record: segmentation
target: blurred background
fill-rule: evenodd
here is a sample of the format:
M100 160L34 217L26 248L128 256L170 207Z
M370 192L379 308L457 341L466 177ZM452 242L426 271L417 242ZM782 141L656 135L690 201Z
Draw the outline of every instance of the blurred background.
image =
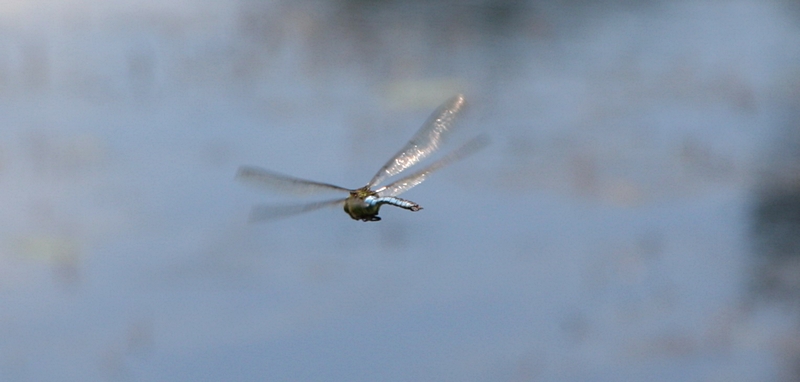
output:
M274 381L427 381L800 381L800 8L795 1L413 1L99 0L35 1L1 0L0 15L0 381ZM403 195L426 208L416 213L386 207L379 223L355 222L337 208L257 225L246 224L252 205L296 200L254 191L234 181L237 166L247 164L352 188L361 186L397 151L441 102L462 91L471 105L452 141L488 133L492 146L432 176L426 183Z

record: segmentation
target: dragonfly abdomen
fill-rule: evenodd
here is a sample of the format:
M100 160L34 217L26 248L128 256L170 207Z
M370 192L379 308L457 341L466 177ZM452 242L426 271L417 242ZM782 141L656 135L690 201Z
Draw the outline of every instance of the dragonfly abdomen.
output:
M365 198L365 202L371 205L375 205L379 206L384 204L388 204L409 210L413 211L417 211L423 208L411 201L396 197L392 196L378 197L370 196Z

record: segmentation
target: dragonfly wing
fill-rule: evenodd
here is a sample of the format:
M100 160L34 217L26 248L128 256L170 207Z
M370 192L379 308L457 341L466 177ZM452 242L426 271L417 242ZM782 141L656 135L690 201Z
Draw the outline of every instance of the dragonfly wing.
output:
M465 106L465 100L463 95L456 95L440 106L429 118L405 146L382 167L367 185L371 188L378 184L388 177L396 175L415 164L432 153L438 148L446 134L450 131L458 114Z
M296 195L305 195L336 191L350 192L350 190L345 188L330 184L306 180L268 171L260 168L248 166L241 166L238 171L236 177L239 181L276 192L285 193Z
M328 207L331 207L342 204L346 199L335 199L337 200L332 200L302 204L276 205L264 205L253 207L249 220L251 222L257 222L273 220L300 214Z
M480 135L465 144L446 156L440 159L423 169L417 172L376 190L380 196L396 196L407 191L426 180L429 174L450 164L466 157L478 151L488 145L489 141L488 137L484 135Z

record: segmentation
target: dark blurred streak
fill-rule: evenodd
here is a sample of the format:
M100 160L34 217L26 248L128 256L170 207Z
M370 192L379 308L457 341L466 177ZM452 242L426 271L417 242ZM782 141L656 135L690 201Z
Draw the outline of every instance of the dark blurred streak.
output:
M784 334L784 340L776 342L776 350L785 366L781 377L785 380L800 380L800 348L798 340L800 335L800 266L800 104L793 107L766 162L766 170L761 173L751 213L751 230L753 259L753 266L750 273L751 289L747 302L752 306L778 304L794 317L795 324L794 329Z
M517 62L512 50L504 49L507 37L517 35L521 31L535 38L550 29L539 12L535 2L517 1L479 1L469 2L447 1L385 1L341 0L334 7L332 24L336 32L330 36L347 42L356 56L347 56L348 60L356 59L359 63L376 75L394 77L411 77L421 72L448 73L456 69L459 62L453 59L462 50L479 49L479 56L483 56L482 64L489 70L508 70L521 63ZM321 46L319 50L328 57L330 47L339 44L325 44L328 48ZM487 79L496 78L490 74Z
M493 35L504 35L517 32L520 22L537 9L537 2L533 1L504 0L492 1L426 1L422 0L410 1L400 1L342 0L338 2L339 15L350 21L369 20L380 14L391 15L400 19L415 17L433 32L438 23L443 23L448 26L460 25Z
M800 107L796 107L789 115L783 130L779 131L779 138L767 160L766 170L761 172L752 213L752 231L754 256L756 270L753 281L756 292L760 295L781 300L800 302Z
M761 192L758 196L753 215L753 225L752 230L754 237L756 267L755 288L758 293L773 298L792 301L800 299L800 187L785 185Z

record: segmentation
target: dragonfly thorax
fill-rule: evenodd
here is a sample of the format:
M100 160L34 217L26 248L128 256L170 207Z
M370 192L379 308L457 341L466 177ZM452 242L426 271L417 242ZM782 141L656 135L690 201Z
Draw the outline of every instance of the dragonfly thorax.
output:
M378 215L381 204L375 201L380 198L378 194L366 186L352 191L344 203L344 210L353 220L372 221L378 221L382 219L376 215Z

